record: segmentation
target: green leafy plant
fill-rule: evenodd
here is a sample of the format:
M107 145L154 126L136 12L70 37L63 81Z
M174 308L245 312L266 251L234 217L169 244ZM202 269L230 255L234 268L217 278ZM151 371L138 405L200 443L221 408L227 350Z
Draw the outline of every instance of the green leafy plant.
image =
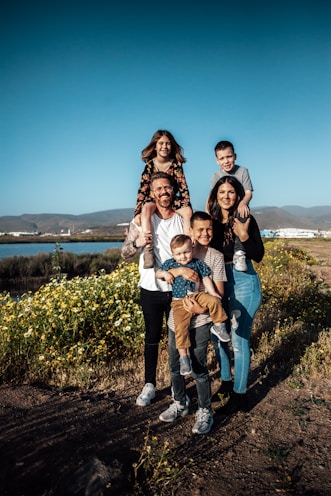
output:
M140 455L139 460L133 465L136 489L140 488L146 491L147 489L153 493L161 495L166 487L174 482L185 469L185 467L180 467L175 460L175 450L170 448L168 440L161 443L156 436L150 436L149 427Z

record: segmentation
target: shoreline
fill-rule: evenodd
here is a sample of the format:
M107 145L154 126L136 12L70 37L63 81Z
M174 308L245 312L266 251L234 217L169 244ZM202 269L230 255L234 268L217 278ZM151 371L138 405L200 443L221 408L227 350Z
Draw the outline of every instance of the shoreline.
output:
M63 244L67 243L88 242L122 242L125 240L125 236L107 235L75 236L33 236L22 236L16 237L3 235L5 236L0 236L0 244L20 244L55 243Z

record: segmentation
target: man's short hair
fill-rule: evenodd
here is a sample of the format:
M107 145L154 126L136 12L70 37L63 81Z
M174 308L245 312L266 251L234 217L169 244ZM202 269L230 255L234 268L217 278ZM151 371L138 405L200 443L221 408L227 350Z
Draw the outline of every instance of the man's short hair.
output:
M170 183L170 185L174 188L174 192L176 195L177 189L178 189L177 184L173 178L173 177L168 174L164 172L156 172L151 175L150 185L151 184L156 180L161 179L167 179Z

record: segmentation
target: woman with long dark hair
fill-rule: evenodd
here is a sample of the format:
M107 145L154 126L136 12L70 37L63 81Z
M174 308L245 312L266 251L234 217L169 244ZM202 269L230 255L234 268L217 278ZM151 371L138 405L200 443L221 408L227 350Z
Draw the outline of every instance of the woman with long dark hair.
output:
M234 356L234 381L232 382L231 366L232 358L232 353L228 343L222 342L212 335L212 339L218 361L220 366L222 383L221 392L230 394L230 399L221 412L228 414L241 410L248 411L247 388L250 363L250 335L254 317L262 301L262 292L259 278L251 261L260 262L264 255L264 248L258 225L252 215L243 223L236 216L237 206L245 194L241 184L236 178L229 176L223 176L215 185L211 191L208 200L208 209L213 220L213 237L211 245L224 254L227 279L225 283L225 294L222 302L229 317L232 347ZM234 268L233 259L235 240L235 236L239 237L245 248L247 260L247 272L238 271Z

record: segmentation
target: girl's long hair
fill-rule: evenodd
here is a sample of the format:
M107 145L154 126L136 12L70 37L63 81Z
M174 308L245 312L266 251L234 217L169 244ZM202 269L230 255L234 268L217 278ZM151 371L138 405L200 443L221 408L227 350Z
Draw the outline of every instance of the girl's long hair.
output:
M156 155L155 147L156 143L162 136L166 136L170 140L171 144L170 159L174 160L179 163L182 164L186 162L186 158L183 155L183 149L177 142L174 137L169 131L165 130L157 130L152 137L150 142L142 151L141 156L142 160L146 163L153 159Z
M236 213L238 205L244 196L244 189L242 185L235 177L231 176L224 176L219 179L212 189L210 193L207 201L207 205L208 211L214 221L222 223L223 219L222 211L217 199L218 190L221 185L225 183L229 183L234 189L236 193L237 197L234 205L229 211L229 215L224 231L224 244L226 245L235 240L232 227L233 227L233 223Z

